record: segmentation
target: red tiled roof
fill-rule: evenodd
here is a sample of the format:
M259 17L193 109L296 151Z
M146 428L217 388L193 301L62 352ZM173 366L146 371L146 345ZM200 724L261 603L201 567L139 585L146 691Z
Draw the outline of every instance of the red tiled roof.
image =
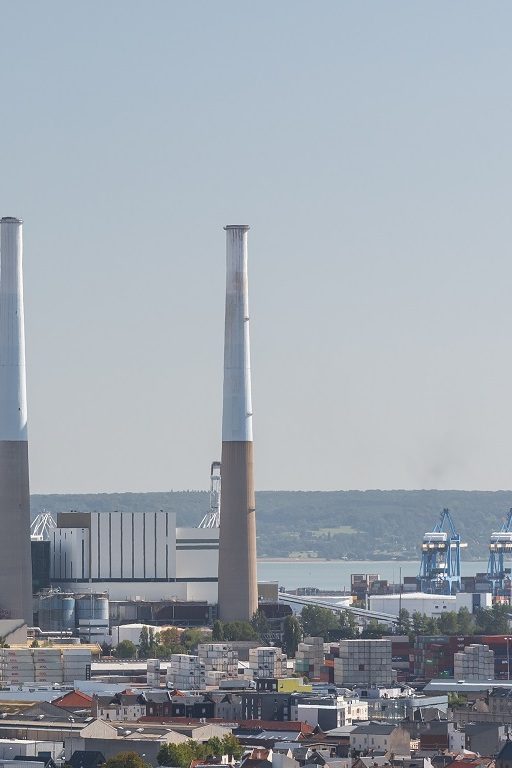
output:
M136 721L143 723L161 723L170 724L174 723L182 725L198 725L213 724L230 727L236 722L237 726L242 729L257 729L298 733L306 735L313 733L314 729L310 724L304 722L288 721L241 720L235 721L222 718L207 718L203 719L199 718L183 717L169 715L167 716L142 716Z
M58 707L65 708L90 708L92 704L92 697L79 691L75 690L67 693L57 699L53 700L52 704Z
M283 731L307 734L312 733L314 729L313 726L303 722L291 721L275 721L253 720L239 720L239 727L241 728L252 729L260 727L264 730Z
M489 766L493 762L491 758L480 758L464 758L460 759L456 758L453 762L448 764L445 768L479 768L485 766Z
M223 718L206 718L206 724L203 718L196 718L181 716L165 715L157 716L159 715L146 716L138 717L137 722L146 723L166 723L164 724L175 723L181 725L198 725L212 724L221 725L225 724L228 725L227 721Z

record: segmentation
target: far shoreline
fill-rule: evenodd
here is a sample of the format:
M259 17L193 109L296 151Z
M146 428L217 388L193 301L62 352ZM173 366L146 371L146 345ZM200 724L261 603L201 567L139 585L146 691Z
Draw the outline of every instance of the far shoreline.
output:
M373 559L360 559L356 560L346 559L309 558L270 557L258 557L256 561L264 563L289 563L293 564L302 563L306 563L310 564L317 563L331 563L335 564L362 563L380 563L384 562L395 563L410 563L419 562L419 559L415 558L409 559L395 559L391 558Z

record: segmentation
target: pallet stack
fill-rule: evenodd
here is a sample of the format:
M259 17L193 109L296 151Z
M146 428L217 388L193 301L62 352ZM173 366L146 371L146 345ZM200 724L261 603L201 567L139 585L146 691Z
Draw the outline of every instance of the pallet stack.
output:
M50 648L0 648L0 682L5 684L14 685L30 682L45 683L72 683L77 679L86 679L87 666L91 664L91 651L80 647L70 646L69 650Z
M69 650L62 650L63 672L63 683L72 683L76 680L84 680L87 676L87 669L91 662L91 651L89 650L80 648L80 646L71 646Z
M169 687L186 690L206 690L206 674L204 664L200 662L198 656L182 654L172 654L170 662L167 668L167 687Z
M287 675L287 656L282 652L280 648L270 647L258 647L249 650L249 667L254 678L258 677L263 678L268 677L279 678Z
M152 687L160 687L160 659L147 659L147 684Z
M204 665L207 675L210 672L221 673L221 676L214 675L210 675L211 678L222 679L238 677L238 652L233 650L232 646L227 643L205 643L198 645L198 658Z
M27 681L35 681L34 662L32 649L20 649L0 648L0 682L12 685L22 684Z
M393 681L392 658L392 647L391 640L375 639L367 640L342 640L339 644L339 658L334 658L334 684L347 687L364 686L389 686Z
M303 642L299 643L295 659L295 671L306 676L310 679L319 679L325 658L324 649L324 642L322 637L315 637L309 636L304 638Z
M454 676L455 680L462 679L466 681L487 680L494 678L494 651L490 650L488 645L482 644L471 644L463 649L464 651L454 653Z

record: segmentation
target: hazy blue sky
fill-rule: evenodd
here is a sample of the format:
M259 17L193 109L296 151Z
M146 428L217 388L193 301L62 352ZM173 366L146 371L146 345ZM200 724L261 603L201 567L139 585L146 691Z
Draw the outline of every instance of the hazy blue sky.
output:
M438 488L512 488L512 59L510 2L397 2L269 0L227 2L1 0L0 214L24 218L29 428L33 492L159 490L207 487L210 461L220 455L224 289L224 223L250 223L250 281L256 486L260 489Z

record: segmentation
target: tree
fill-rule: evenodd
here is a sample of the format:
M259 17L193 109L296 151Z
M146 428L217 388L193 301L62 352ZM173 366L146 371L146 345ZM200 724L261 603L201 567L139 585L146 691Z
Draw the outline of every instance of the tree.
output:
M271 628L267 618L263 611L259 609L253 615L250 623L255 632L260 640L263 640L270 632Z
M193 628L189 628L184 631L181 635L181 643L185 648L187 652L196 651L199 643L203 643L207 640L208 636L200 630Z
M434 635L439 634L439 629L437 619L433 617L429 617L416 611L412 615L412 635Z
M126 752L121 752L107 760L104 765L104 768L149 768L148 764L143 759L137 752Z
M139 658L148 658L150 649L150 636L148 627L144 625L140 633L139 640Z
M149 627L149 656L152 657L156 655L160 641L159 637L159 633L155 631L153 627Z
M340 639L353 639L359 636L358 626L354 615L348 611L342 611L339 616L339 635Z
M227 622L223 624L223 631L225 641L246 640L258 640L258 636L249 622L245 621L235 621L233 622Z
M329 630L336 629L339 621L334 613L327 608L311 605L307 605L302 609L301 618L303 628L305 636L323 637L324 640L328 638Z
M228 754L226 755L231 755L237 760L241 757L244 751L243 747L235 736L231 733L232 734L226 734L221 740L222 747L222 751L221 755Z
M460 694L454 693L448 693L448 705L452 708L461 707L467 704L467 697Z
M383 624L379 624L375 619L371 619L361 633L361 639L380 639L384 635L389 634L389 630L387 626Z
M412 634L416 635L420 635L424 634L425 619L425 615L415 610L412 615Z
M473 616L470 612L465 606L459 609L457 616L457 634L462 635L473 635L475 628L475 621Z
M298 645L302 638L302 628L297 618L293 615L289 615L285 617L283 628L283 638L282 642L283 648L288 657L294 657L298 647Z
M193 759L197 759L198 755L194 754L190 746L189 742L184 742L180 744L174 744L170 743L162 745L157 755L157 761L159 765L166 766L174 766L178 768L188 768Z
M508 631L508 615L510 612L510 606L495 603L491 609L479 609L476 614L477 631L483 634L506 634Z
M220 620L216 620L213 624L212 633L212 641L216 642L220 642L224 640L224 636L223 625Z
M450 635L454 635L458 634L458 622L457 615L454 611L450 611L442 614L437 618L438 629L441 634Z
M181 639L180 634L176 627L170 627L160 632L158 636L158 643L155 650L155 655L160 658L167 658L174 653L186 653L186 648L181 643Z
M220 757L224 754L223 749L222 741L219 737L215 736L209 739L206 743L206 748L207 754L216 757Z
M397 634L409 634L411 631L411 619L409 611L402 609L399 611L398 622L396 629Z
M209 756L220 757L225 754L232 755L236 760L242 755L243 749L237 739L232 734L228 734L221 739L214 737L204 744L191 740L178 744L164 744L160 749L157 756L157 761L159 765L166 766L173 766L176 768L188 768L190 764L193 760L203 760Z
M115 656L119 658L133 658L136 656L137 650L136 646L129 640L122 640L117 646L115 650Z

